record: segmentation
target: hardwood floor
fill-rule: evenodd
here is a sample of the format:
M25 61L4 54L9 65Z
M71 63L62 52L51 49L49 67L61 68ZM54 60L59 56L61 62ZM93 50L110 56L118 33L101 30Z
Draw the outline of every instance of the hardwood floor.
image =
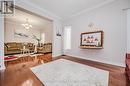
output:
M31 70L28 68L33 67L37 65L38 65L42 64L36 61L35 62L33 61L34 62L21 63L16 65L10 66L5 70L4 71L0 71L0 78L1 76L0 82L0 86L43 86L43 85L31 71ZM106 64L101 63L87 60L85 60L73 57L67 56L61 56L59 57L58 57L52 60L62 59L60 58L65 59L77 62L83 64L98 68L109 71L110 73L109 82L109 86L130 86L130 80L129 82L125 74L125 68L120 67Z
M45 54L40 54L26 55L27 56L21 55L23 56L19 57L16 59L10 61L9 59L9 61L5 61L5 66L7 67L11 65L15 65L20 63L24 63L37 60L39 61L48 62L52 60L52 53L47 53Z

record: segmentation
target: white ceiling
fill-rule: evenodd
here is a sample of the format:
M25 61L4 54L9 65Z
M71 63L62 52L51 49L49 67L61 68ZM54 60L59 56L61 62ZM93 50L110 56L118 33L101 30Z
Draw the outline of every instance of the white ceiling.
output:
M41 8L50 12L62 18L63 19L65 19L77 14L78 13L82 12L84 10L92 8L98 5L102 5L104 2L113 1L111 0L26 0L33 4L40 7Z
M13 16L9 17L7 15L6 20L6 21L11 22L16 24L20 24L20 25L26 22L26 18L28 18L29 23L34 27L40 27L36 29L42 29L51 25L53 23L51 21L44 19L40 17L36 16L32 14L30 14L26 12L19 10L15 9L15 14Z

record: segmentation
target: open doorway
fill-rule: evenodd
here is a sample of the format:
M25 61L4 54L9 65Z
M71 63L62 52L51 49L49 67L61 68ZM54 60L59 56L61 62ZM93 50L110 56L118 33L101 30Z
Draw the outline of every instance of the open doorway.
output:
M8 16L4 18L4 38L4 51L5 59L4 57L5 62L5 66L7 67L11 65L19 64L20 63L31 62L35 61L43 63L46 62L50 61L52 58L52 45L53 29L53 25L52 20L50 20L48 19L31 12L21 8L17 7L16 6L14 15L12 17L8 17Z

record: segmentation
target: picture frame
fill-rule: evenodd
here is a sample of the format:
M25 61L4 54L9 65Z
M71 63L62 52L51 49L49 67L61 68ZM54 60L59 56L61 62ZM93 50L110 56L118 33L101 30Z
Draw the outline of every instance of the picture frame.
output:
M14 38L29 38L30 36L26 31L19 29L14 29Z
M80 44L80 48L89 49L103 49L103 44L104 36L104 32L102 31L92 31L94 32L89 32L81 33Z

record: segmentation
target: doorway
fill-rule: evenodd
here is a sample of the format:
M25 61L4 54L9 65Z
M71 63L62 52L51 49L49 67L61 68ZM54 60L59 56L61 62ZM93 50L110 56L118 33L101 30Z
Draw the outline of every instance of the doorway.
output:
M14 15L10 17L6 16L4 18L4 56L5 54L4 58L5 66L7 67L11 65L19 64L20 63L31 62L35 61L43 63L46 62L51 61L52 57L52 48L53 30L53 24L52 20L50 20L46 18L29 11L22 8L16 6ZM48 58L45 58L46 57Z

